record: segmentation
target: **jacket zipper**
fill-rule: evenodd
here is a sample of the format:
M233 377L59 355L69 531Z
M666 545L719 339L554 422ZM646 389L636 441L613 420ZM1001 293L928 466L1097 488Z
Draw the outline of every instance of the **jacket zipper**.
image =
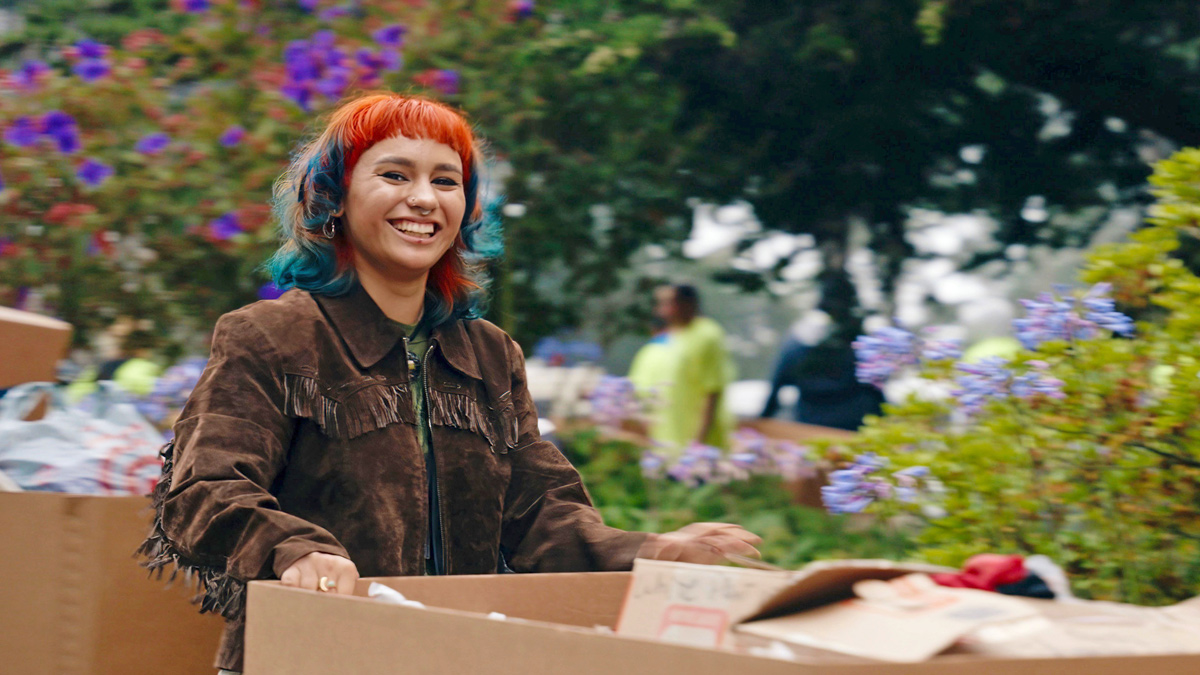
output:
M444 522L442 511L442 497L437 469L431 422L428 413L431 401L430 394L428 362L430 355L437 343L433 341L423 356L421 369L424 394L424 403L426 412L425 423L429 440L429 456L433 483L431 512L436 514L437 525L440 536L436 553L441 555L434 557L434 568L435 574L445 575L449 573L449 562L446 550L446 538ZM430 527L434 526L431 521Z

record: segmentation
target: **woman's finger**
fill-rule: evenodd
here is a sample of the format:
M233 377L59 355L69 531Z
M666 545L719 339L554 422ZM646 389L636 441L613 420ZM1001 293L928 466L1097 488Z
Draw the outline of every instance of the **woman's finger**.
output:
M306 590L317 590L318 577L313 565L307 563L301 563L296 565L300 572L299 587Z
M354 595L356 584L359 576L355 566L347 560L347 564L341 565L336 577L336 593L343 595Z
M300 587L300 571L294 564L285 571L281 577L281 583L285 586L296 587Z
M688 549L688 553L683 559L684 561L701 564L716 564L724 561L724 553L721 548L711 541L704 539L698 539L692 541Z
M727 553L739 555L752 558L761 558L761 553L756 548L746 541L740 538L728 536L708 540L721 551L722 557Z
M759 536L742 528L738 527L736 530L732 530L721 532L722 535L736 538L751 545L756 546L762 543L762 538Z

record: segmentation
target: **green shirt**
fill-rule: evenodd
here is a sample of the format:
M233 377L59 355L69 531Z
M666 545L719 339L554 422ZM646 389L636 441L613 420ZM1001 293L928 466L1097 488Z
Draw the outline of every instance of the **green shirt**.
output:
M681 452L683 448L697 440L702 422L707 397L712 394L718 395L714 419L703 443L727 450L734 419L724 402L724 389L734 379L735 367L725 347L725 334L720 325L708 317L697 317L686 326L657 337L639 351L630 369L629 377L638 391L653 401L650 434L653 439L666 445L668 452Z
M393 324L403 329L404 333L408 338L407 345L408 351L415 355L421 366L415 373L411 373L411 380L410 384L418 425L418 439L425 454L429 455L431 444L429 433L428 414L424 398L424 358L430 343L430 336L428 330L423 327L420 333L414 334L416 326L393 321Z

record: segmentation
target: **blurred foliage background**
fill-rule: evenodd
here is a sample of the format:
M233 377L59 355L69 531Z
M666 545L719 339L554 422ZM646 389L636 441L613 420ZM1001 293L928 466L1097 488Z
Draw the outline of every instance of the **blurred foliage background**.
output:
M1200 13L1188 2L918 0L773 2L661 0L652 2L560 1L97 0L86 3L46 0L15 3L5 11L0 42L0 121L8 140L0 149L0 304L19 305L33 300L78 326L80 343L119 315L139 316L160 348L194 347L218 314L268 293L255 269L275 244L265 200L290 151L313 127L314 116L355 91L377 87L429 93L468 110L494 155L491 187L508 201L507 257L497 265L493 317L525 344L580 323L589 307L621 285L644 289L658 279L629 267L630 256L649 243L678 256L696 203L744 200L768 229L813 234L826 264L818 282L850 333L863 314L842 262L857 237L874 252L885 296L913 248L904 234L906 213L914 207L986 213L997 221L997 247L974 254L967 267L1002 258L1008 243L1083 246L1113 208L1143 203L1148 164L1179 144L1200 143ZM67 113L77 128L78 148L65 148L51 132L30 143L6 133L24 117L35 128L55 109ZM642 330L649 308L639 292L610 303L612 332ZM770 271L724 268L713 275L748 292L763 292L787 264L783 259Z

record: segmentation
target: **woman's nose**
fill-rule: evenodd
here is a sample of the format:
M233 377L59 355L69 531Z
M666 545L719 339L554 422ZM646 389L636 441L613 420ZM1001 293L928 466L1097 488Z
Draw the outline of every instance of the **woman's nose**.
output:
M421 209L423 211L431 210L436 206L437 202L432 185L427 182L418 181L413 183L412 189L407 200L412 207Z

